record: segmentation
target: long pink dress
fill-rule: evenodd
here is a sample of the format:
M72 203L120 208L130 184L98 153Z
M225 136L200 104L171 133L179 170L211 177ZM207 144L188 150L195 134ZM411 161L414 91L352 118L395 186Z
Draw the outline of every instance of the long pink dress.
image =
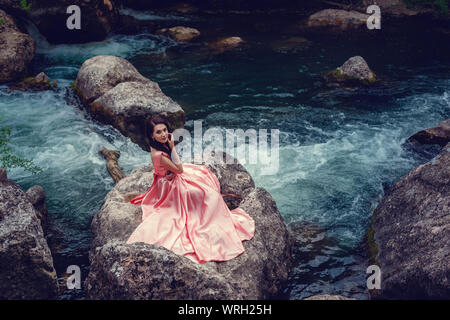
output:
M176 174L171 181L165 177L167 170L160 165L161 157L170 155L158 150L153 160L154 167L153 182L147 191L131 200L131 204L142 205L142 222L134 231L126 243L142 242L161 245L177 254L182 255L198 263L203 263L209 261L224 261L229 260L241 254L245 251L242 241L249 240L254 236L255 226L254 220L241 208L237 208L230 211L223 199L220 190L220 184L215 174L203 165L183 164L183 173Z

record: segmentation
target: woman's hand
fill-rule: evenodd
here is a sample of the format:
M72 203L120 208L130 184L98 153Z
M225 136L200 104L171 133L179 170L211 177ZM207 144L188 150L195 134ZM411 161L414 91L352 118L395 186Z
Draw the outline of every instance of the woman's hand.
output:
M168 142L170 149L173 149L174 147L174 139L172 134L170 132L168 135Z
M175 176L175 174L171 172L167 173L169 174L165 174L167 175L165 176L167 180L171 181Z

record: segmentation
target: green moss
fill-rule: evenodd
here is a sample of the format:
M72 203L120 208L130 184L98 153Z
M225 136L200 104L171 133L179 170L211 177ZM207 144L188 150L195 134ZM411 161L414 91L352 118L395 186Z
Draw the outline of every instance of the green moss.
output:
M84 100L84 97L81 91L77 86L77 81L75 80L72 84L71 86L74 91L81 99L82 100Z
M369 254L369 260L371 264L374 264L379 265L378 261L376 259L379 250L378 245L375 240L373 226L375 221L376 215L376 209L374 209L373 214L370 225L366 233L366 242Z
M333 71L333 75L337 77L342 77L344 76L342 71L338 69L334 69Z
M20 5L22 9L23 10L27 11L31 9L32 3L30 2L31 3L27 3L27 0L21 0L20 3Z

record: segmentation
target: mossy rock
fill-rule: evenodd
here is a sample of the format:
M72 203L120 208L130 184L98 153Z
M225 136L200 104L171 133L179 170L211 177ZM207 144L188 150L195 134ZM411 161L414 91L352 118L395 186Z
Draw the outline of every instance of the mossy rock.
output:
M373 227L376 217L376 209L373 209L373 214L370 225L367 231L365 236L367 248L369 253L369 263L379 265L377 260L376 258L378 254L379 250L378 245L375 240Z
M366 79L361 79L344 74L343 71L337 68L323 74L323 78L329 83L332 83L344 86L359 87L363 86L367 87L376 85L380 82L374 72L372 78Z
M10 91L16 90L23 91L34 91L32 92L51 90L53 89L52 85L50 81L39 81L34 77L28 77L23 80L8 87Z

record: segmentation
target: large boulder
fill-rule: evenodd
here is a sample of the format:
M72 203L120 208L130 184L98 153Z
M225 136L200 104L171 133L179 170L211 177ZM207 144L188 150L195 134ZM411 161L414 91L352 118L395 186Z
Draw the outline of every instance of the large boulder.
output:
M89 255L91 265L89 274L84 284L85 289L90 299L267 299L279 293L288 277L293 241L271 195L262 188L255 188L253 180L247 171L238 163L224 165L219 158L224 154L219 152L212 156L204 157L206 166L215 173L220 182L222 194L230 189L244 198L238 205L255 220L255 235L251 240L242 242L246 251L236 258L223 262L210 262L198 264L159 245L140 243L126 244L127 239L141 221L142 211L140 207L130 204L125 196L130 193L138 194L146 191L152 183L153 175L153 168L151 164L134 169L128 176L119 181L106 197L103 206L95 215L92 222L93 245ZM227 203L230 207L234 204Z
M374 212L373 222L371 228L371 238L375 259L374 263L381 268L381 290L376 292L376 298L399 299L422 299L426 298L447 299L450 295L450 196L450 142L442 149L441 153L431 160L410 171L394 184L387 194L383 198Z
M34 56L35 48L35 42L30 36L21 32L16 25L12 17L4 12L3 10L0 10L0 31L0 83L10 82L24 78L27 73L27 68Z
M18 16L22 16L32 21L49 42L54 43L78 43L103 40L113 29L118 20L118 9L114 0L56 0L25 1L26 5L22 5L22 2L17 0L0 0L0 7L12 12ZM67 13L67 8L72 5L76 5L80 8L81 14L81 29L75 29L71 30L67 28L67 19L72 15Z
M42 192L36 188L26 193L15 183L6 177L6 170L0 168L0 244L0 299L56 299L58 292L57 276L53 264L52 256L43 232L39 218L40 214L29 200L34 200L38 205L42 199Z
M75 91L80 97L83 104L92 117L106 124L111 124L123 134L129 137L143 149L148 151L148 138L145 131L146 124L152 115L159 114L165 117L173 129L183 127L185 120L185 113L177 103L163 93L158 84L142 76L131 63L124 59L113 56L97 56L85 61L79 70L76 80L73 85Z

